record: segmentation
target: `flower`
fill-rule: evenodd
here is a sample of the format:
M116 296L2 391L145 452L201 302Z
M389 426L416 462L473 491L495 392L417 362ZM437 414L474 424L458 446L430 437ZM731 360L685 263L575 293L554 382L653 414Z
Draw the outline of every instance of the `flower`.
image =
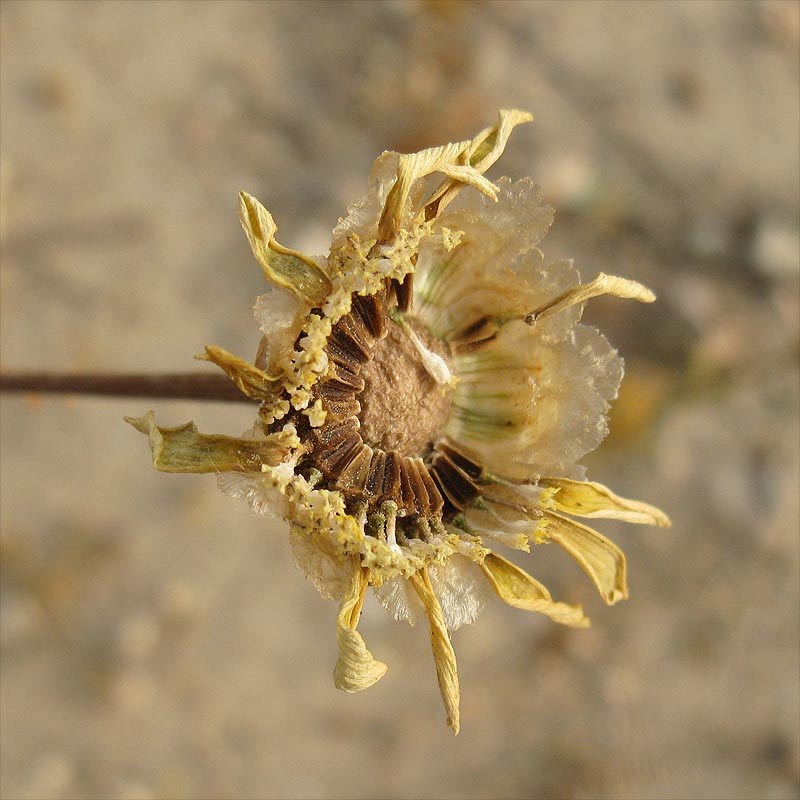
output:
M240 438L201 435L191 422L178 428L156 427L152 413L129 422L149 436L155 467L172 472L216 472L223 492L247 501L257 513L277 512L289 523L294 560L323 595L340 601L336 632L340 653L334 672L335 686L349 693L365 689L384 676L387 667L373 657L356 628L368 587L395 619L428 619L437 676L450 727L459 732L459 693L455 655L447 632L474 620L492 594L515 607L544 614L557 622L579 628L589 624L580 607L554 601L545 586L495 550L498 545L523 551L554 541L579 563L609 605L627 596L624 555L611 541L572 517L617 519L667 527L668 517L651 505L619 497L600 484L585 481L577 459L597 446L607 433L606 413L622 379L622 362L603 335L579 322L584 302L603 293L650 302L656 297L639 283L602 274L584 284L571 260L546 265L538 246L554 215L531 180L489 182L483 174L500 156L514 127L532 119L531 114L501 110L498 123L469 140L406 155L386 151L373 165L368 191L336 226L327 258L311 258L277 243L274 219L255 198L240 193L240 218L254 254L274 288L254 303L263 338L253 365L210 345L201 357L223 368L243 393L261 403L255 426Z

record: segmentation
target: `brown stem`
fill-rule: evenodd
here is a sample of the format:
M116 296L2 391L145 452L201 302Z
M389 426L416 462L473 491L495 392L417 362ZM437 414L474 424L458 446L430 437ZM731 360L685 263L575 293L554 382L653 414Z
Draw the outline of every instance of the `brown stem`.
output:
M167 399L218 401L235 401L254 402L239 391L227 376L209 373L150 374L76 373L70 374L8 372L0 374L0 392L14 392L95 395L114 397L141 397Z

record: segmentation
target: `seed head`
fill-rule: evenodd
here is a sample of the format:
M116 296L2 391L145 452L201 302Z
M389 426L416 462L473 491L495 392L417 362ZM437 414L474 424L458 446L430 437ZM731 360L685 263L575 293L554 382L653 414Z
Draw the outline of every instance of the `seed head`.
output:
M475 620L490 596L577 628L589 624L580 607L554 601L542 583L493 550L498 543L522 551L553 540L580 564L609 605L627 597L625 556L610 540L572 517L611 517L635 523L669 526L668 517L651 505L618 497L602 485L585 481L576 460L598 445L607 432L606 413L622 378L622 361L600 333L579 323L584 302L603 293L652 303L655 295L634 281L602 274L585 284L571 261L546 264L538 245L552 221L553 210L542 204L541 190L529 180L488 182L483 173L500 157L514 127L533 118L513 109L472 139L410 154L384 153L373 165L368 191L335 227L328 256L311 258L278 243L272 215L248 193L240 194L240 219L254 254L273 288L255 301L255 313L263 335L254 364L210 345L201 357L221 367L243 393L261 403L255 425L240 438L201 435L192 424L170 429L156 427L152 413L130 422L149 435L155 466L166 471L216 472L223 492L248 502L257 513L276 512L288 522L295 561L324 596L338 599L336 687L349 692L364 690L382 677L388 668L373 657L356 628L368 587L395 619L428 620L437 675L449 725L458 733L460 692L455 658L448 631Z

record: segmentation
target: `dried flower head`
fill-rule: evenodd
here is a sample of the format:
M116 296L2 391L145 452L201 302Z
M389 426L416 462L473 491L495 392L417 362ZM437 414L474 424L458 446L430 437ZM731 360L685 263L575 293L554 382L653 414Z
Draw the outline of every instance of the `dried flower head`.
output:
M252 196L240 194L240 219L253 251L274 289L256 300L254 312L264 335L253 365L211 345L201 357L223 368L244 394L261 402L255 426L240 438L201 435L192 423L173 429L157 428L152 413L129 422L149 436L156 468L174 472L216 472L223 492L247 501L257 513L278 512L289 524L295 561L323 595L338 600L336 686L348 692L364 690L382 677L388 668L373 657L356 628L368 587L397 620L427 619L440 689L451 728L459 729L459 690L455 655L447 632L476 619L489 596L575 627L589 624L580 607L554 601L544 585L494 550L497 544L528 552L533 545L554 541L579 563L609 605L627 596L624 555L610 540L571 517L611 517L635 523L669 525L666 515L650 505L618 497L601 484L586 482L576 460L598 445L607 432L606 413L622 378L622 361L598 330L579 324L584 302L603 293L651 303L655 295L636 282L602 274L585 284L570 260L546 265L537 247L554 215L531 180L489 182L483 174L500 156L514 127L533 118L513 109L473 139L406 155L386 151L373 165L369 189L335 228L327 258L311 258L277 243L272 215Z

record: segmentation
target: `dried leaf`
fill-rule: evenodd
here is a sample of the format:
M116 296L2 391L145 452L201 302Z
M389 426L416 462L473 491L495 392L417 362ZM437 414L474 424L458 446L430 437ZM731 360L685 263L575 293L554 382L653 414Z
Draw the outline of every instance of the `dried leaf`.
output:
M125 421L141 432L149 436L154 466L161 471L175 473L261 472L263 463L275 467L287 454L287 448L266 440L251 440L225 436L200 434L194 422L171 428L156 427L153 411L140 418L124 417Z

